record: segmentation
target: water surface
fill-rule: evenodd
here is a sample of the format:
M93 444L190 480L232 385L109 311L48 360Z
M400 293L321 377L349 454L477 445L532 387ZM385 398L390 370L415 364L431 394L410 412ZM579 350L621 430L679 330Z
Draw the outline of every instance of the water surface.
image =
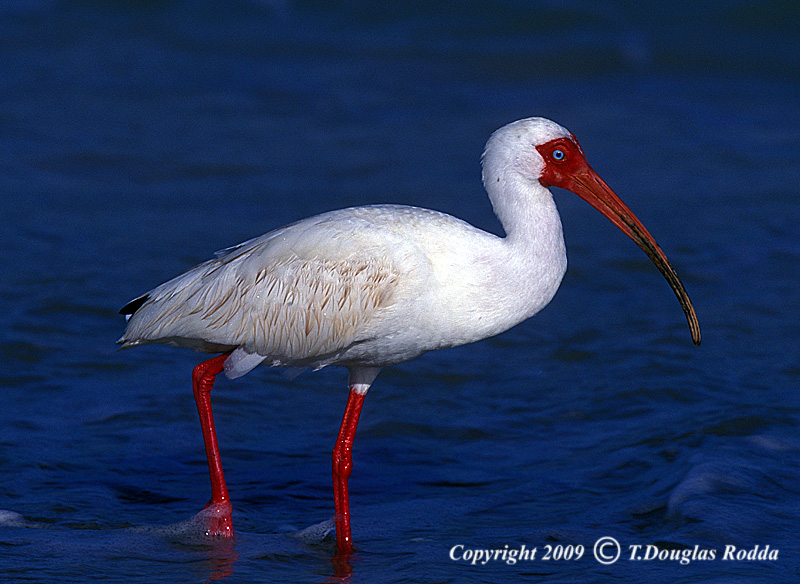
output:
M490 132L511 120L533 115L549 116L577 134L591 163L657 237L686 284L702 323L704 343L696 349L670 289L640 250L591 208L569 193L557 192L569 254L570 268L556 299L536 317L492 340L432 354L382 372L366 401L356 441L351 507L358 553L352 564L351 582L502 582L522 577L552 581L688 582L789 581L799 572L798 339L800 237L797 9L781 3L683 3L647 10L623 2L575 3L411 3L384 11L369 3L275 2L113 4L45 1L10 3L0 18L0 201L5 245L0 283L0 392L0 570L14 581L235 582L319 582L334 577L333 541L324 523L331 518L330 453L346 398L346 372L334 368L293 378L263 367L236 381L221 380L212 397L239 537L215 546L177 528L209 499L207 469L188 376L199 355L161 346L118 352L114 344L125 324L116 312L125 302L230 245L314 213L352 205L385 202L435 207L500 234L480 184L479 155ZM478 564L450 560L451 550L520 548L583 545L581 560ZM714 561L630 560L630 545L717 550ZM728 546L780 550L777 561L722 561ZM623 558L605 567L590 552L601 537L613 537L623 545Z

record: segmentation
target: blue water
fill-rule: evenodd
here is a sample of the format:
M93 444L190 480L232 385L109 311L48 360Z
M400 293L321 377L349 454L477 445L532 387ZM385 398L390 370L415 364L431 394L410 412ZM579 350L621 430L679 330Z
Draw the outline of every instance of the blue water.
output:
M700 316L704 344L693 347L682 313L668 286L640 250L591 208L569 193L557 192L571 265L560 292L541 314L498 337L383 370L366 401L355 445L351 503L357 551L346 582L505 582L523 579L553 582L794 582L800 570L800 298L797 267L800 260L800 12L792 2L532 2L410 2L384 8L373 2L70 2L18 0L0 7L0 210L3 247L0 286L0 578L17 582L315 582L340 580L332 563L330 453L346 398L346 372L334 368L293 377L262 367L236 382L220 380L213 396L224 464L235 507L236 541L209 546L183 523L208 501L208 476L188 375L201 356L162 346L118 352L114 344L125 324L116 311L130 299L228 246L311 214L352 205L385 202L435 207L499 233L479 179L479 155L490 132L511 120L538 114L552 118L576 133L591 163L655 235L680 273ZM535 560L469 565L465 549L538 548ZM630 559L639 550L706 550L706 560ZM605 566L594 558L593 545L602 537L614 537L623 548L619 561ZM777 559L724 560L725 547L778 551ZM544 560L547 546L584 546L579 560Z

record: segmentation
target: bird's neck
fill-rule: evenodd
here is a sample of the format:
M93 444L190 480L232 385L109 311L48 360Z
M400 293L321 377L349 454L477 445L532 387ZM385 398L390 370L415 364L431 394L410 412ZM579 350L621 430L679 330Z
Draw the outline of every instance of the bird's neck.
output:
M541 258L554 254L564 254L564 246L561 222L552 194L548 189L537 182L531 182L518 175L514 175L504 180L487 182L486 186L494 211L501 223L506 234L506 243L531 258Z
M487 190L495 211L506 233L506 237L502 241L505 251L506 265L494 267L503 273L497 279L507 290L505 302L516 305L519 319L526 318L534 314L550 301L558 288L566 270L566 253L560 218L553 198L549 190L538 183L530 184L519 177L518 182L506 183L495 181L495 192L488 183Z

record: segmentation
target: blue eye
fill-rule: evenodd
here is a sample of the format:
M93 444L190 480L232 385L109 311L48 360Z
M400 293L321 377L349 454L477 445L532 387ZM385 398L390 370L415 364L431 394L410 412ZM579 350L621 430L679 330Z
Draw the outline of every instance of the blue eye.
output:
M563 150L559 149L557 149L552 152L552 156L555 161L561 161L565 158L565 154Z

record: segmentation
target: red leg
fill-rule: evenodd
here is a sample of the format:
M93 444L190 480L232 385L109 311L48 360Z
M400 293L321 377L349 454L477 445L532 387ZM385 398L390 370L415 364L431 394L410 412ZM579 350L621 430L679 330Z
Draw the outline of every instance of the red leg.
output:
M335 519L337 543L339 553L346 555L352 554L353 550L350 521L348 479L352 471L352 448L359 417L364 400L365 395L351 388L348 398L340 430L332 454L332 469L335 510Z
M223 371L223 364L229 354L222 354L199 364L193 369L193 390L199 415L208 460L211 484L212 496L201 515L207 516L207 528L206 535L230 538L234 536L232 521L232 507L224 477L214 423L210 399L210 393L217 375Z

